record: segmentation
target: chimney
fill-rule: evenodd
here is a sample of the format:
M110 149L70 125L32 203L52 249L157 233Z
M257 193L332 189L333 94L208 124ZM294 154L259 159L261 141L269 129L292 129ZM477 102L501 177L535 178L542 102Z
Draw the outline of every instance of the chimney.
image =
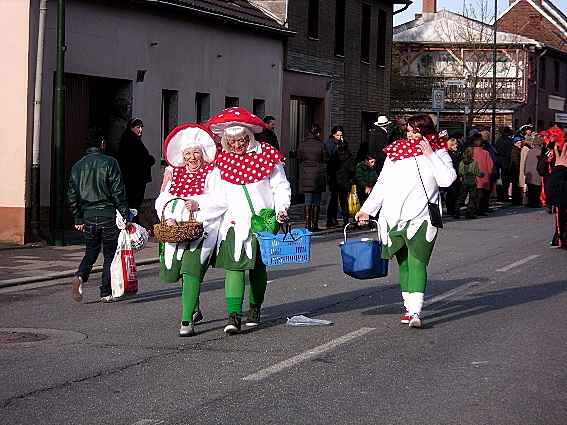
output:
M437 11L437 0L423 0L423 5L422 10L423 14L434 13L438 12Z

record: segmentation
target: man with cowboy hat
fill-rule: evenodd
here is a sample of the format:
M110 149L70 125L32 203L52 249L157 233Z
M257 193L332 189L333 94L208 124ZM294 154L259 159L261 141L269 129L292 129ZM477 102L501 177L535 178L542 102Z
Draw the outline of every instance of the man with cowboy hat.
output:
M376 159L376 171L379 173L383 165L386 158L383 150L390 142L390 130L391 122L385 115L380 115L374 125L376 127L369 130L369 134L368 141L361 144L357 155L357 162L363 161L367 155L370 155Z

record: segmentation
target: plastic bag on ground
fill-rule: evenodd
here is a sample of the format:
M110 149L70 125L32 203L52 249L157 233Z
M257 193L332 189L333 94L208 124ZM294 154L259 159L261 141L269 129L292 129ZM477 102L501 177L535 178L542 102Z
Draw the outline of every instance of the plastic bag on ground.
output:
M291 318L287 318L287 324L291 326L324 326L333 325L332 321L321 319L315 319L302 315L292 316Z

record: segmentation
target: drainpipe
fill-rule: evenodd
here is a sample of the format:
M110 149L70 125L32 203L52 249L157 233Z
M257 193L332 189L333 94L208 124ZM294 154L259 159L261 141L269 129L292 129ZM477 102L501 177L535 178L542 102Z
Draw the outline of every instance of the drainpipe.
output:
M538 125L539 117L539 104L540 104L539 100L540 96L539 92L540 88L540 65L542 57L549 51L545 49L537 56L536 73L536 93L535 102L536 100L535 109L535 120L534 127L536 132L539 131Z
M47 11L47 0L41 0L39 11L39 21L35 81L34 98L33 121L32 163L31 174L31 186L30 190L31 202L31 214L30 221L31 239L34 241L42 241L45 239L41 236L40 225L40 141L41 119L42 90L43 70L44 35L45 31L45 22Z

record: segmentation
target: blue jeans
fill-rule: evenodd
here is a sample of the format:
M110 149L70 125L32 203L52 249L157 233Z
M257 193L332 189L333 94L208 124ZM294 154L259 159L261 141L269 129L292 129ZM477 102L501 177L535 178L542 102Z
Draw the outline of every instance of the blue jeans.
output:
M93 266L97 259L102 248L104 260L103 264L102 281L100 287L100 297L111 295L110 268L113 259L117 248L117 242L119 231L115 223L115 218L103 217L91 217L84 220L85 254L81 262L76 275L81 277L83 282L87 282Z
M320 206L321 202L321 192L305 192L304 195L305 195L305 199L304 204L307 206L311 205L316 206Z

